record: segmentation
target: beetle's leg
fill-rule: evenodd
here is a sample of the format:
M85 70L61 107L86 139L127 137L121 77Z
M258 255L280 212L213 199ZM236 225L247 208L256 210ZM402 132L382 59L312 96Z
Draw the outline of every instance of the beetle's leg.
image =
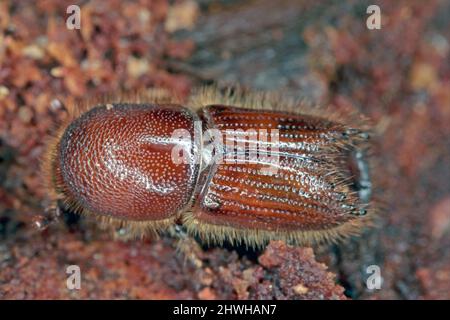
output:
M202 259L201 260L203 254L202 250L199 244L195 240L195 239L189 236L186 231L185 227L179 224L176 224L169 228L169 235L177 239L176 246L176 251L180 253L184 256L186 262L188 261L198 268L201 268L203 264Z

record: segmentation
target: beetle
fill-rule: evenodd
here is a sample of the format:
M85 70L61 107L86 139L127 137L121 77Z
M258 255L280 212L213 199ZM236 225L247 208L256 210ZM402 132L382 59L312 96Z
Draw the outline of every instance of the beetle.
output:
M77 106L48 144L43 166L49 191L55 201L61 200L72 210L96 218L105 226L126 230L130 235L140 237L164 232L176 226L207 243L241 243L254 248L263 246L270 240L278 239L294 245L301 245L334 241L359 233L372 221L370 160L367 155L370 145L370 128L366 119L357 113L339 113L329 108L313 106L287 99L280 94L252 93L242 89L219 90L215 88L203 88L195 92L184 102L165 94L129 95L94 101L87 101L84 107Z

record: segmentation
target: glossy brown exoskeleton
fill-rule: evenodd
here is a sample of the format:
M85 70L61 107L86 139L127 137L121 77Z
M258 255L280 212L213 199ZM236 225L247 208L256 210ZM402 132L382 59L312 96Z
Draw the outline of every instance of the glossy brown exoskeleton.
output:
M282 239L294 244L300 244L335 239L358 232L371 218L369 203L371 188L366 152L368 136L365 124L354 113L347 118L320 108L311 108L265 95L225 94L207 91L196 95L184 104L165 100L121 100L95 104L69 121L59 132L49 148L48 172L57 197L79 211L98 217L107 224L125 227L138 235L167 229L176 224L184 226L189 233L211 242L232 241L258 247L271 239Z

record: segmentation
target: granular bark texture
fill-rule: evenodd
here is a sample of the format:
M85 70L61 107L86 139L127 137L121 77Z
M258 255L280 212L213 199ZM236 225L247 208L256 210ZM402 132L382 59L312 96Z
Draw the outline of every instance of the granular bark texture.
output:
M448 299L450 290L450 15L450 3L444 0L360 1L321 1L307 2L293 0L221 1L166 0L138 1L80 1L82 15L80 31L66 28L67 8L73 1L48 0L0 1L0 299L53 299L107 298L130 299L253 299L260 298L295 299ZM124 242L111 240L110 235L98 229L90 220L64 211L60 220L39 231L34 228L35 223L46 224L51 206L38 169L46 138L66 115L65 107L80 99L123 91L145 90L155 87L163 88L182 98L195 86L211 83L239 84L252 89L279 90L289 96L306 99L338 109L347 108L358 110L372 120L374 129L373 172L376 203L380 212L375 227L344 243L312 248L291 248L275 241L263 252L255 252L238 247L204 247L199 254L200 265L195 266L177 253L175 240L168 238ZM371 4L380 5L383 27L379 30L366 29L367 7ZM78 264L82 274L80 290L68 290L66 267ZM380 290L367 289L366 282L370 265L379 266L383 282Z

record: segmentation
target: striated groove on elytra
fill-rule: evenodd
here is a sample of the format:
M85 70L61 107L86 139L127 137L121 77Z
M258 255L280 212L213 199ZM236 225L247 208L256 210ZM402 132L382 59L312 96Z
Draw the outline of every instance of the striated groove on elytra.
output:
M213 189L225 192L231 192L238 193L240 197L244 196L270 202L274 205L278 205L282 203L288 203L296 207L303 207L309 205L313 205L319 208L326 208L331 210L340 206L340 202L336 203L335 199L331 198L328 193L322 194L323 193L314 194L310 193L305 190L295 188L285 184L282 182L278 184L274 183L268 183L256 182L250 177L246 179L242 178L224 177L216 173L215 177L210 186L210 192ZM267 205L267 203L262 202L258 205L262 206Z

